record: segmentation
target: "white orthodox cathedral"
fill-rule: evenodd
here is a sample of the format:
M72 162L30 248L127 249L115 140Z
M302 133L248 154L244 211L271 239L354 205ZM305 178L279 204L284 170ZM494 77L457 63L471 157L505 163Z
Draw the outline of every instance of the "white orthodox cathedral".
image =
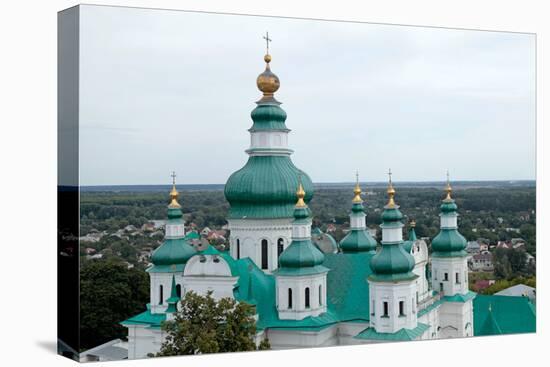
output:
M395 198L395 190L390 177L387 191L388 199L382 214L382 240L378 244L366 227L366 217L358 181L350 205L350 230L340 243L314 240L323 236L317 229L312 233L312 215L308 205L314 193L314 187L308 175L294 166L290 158L292 151L288 146L289 129L285 126L286 114L274 96L279 87L279 79L270 69L271 56L266 54L266 70L257 77L257 85L263 95L251 115L249 158L245 166L231 175L225 186L225 196L230 205L228 224L230 230L229 251L222 251L210 246L193 246L185 226L175 184L172 188L164 243L152 254L152 266L147 270L150 276L150 301L146 311L121 323L128 329L128 358L142 358L159 351L166 334L161 327L162 322L171 319L181 297L190 290L203 295L212 290L214 298L228 297L255 305L257 324L257 343L268 337L272 349L310 347L474 336L474 300L477 295L469 290L465 239L457 230L457 209L449 182L441 205L440 232L431 242L431 261L426 242L416 238L414 222L409 223L407 242L403 238L403 217ZM486 328L496 330L489 306L489 316L484 315Z

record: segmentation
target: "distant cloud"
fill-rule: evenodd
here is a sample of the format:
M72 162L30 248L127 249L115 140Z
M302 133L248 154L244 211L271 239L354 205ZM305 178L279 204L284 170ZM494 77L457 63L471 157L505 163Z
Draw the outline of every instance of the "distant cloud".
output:
M525 34L238 16L95 6L84 6L82 11L80 105L81 126L80 157L82 184L155 184L169 182L169 172L176 170L183 183L222 183L246 162L249 141L250 113L260 95L255 86L256 76L264 69L262 33L268 28L272 39L272 70L281 78L281 88L276 95L287 112L293 161L317 182L353 181L356 168L360 170L364 181L383 181L390 165L396 180L442 180L448 168L457 180L530 179L535 178L535 36Z

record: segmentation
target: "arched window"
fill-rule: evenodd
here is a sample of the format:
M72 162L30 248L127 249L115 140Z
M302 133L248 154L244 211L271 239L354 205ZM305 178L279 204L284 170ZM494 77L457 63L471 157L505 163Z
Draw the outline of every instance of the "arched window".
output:
M238 239L236 239L236 259L240 259L240 240Z
M176 286L176 293L179 298L181 298L181 286L182 285L178 284Z
M290 287L288 290L288 308L291 309L292 309L292 290Z
M162 304L163 302L163 285L160 285L159 292L159 304Z
M279 238L277 242L277 250L278 258L281 255L284 249L284 240L281 238Z
M266 269L268 269L268 243L267 239L263 239L261 242L261 268L265 270Z
M321 306L323 302L322 301L322 285L319 285L319 305Z
M305 306L306 308L310 308L310 291L309 287L306 287L305 290Z

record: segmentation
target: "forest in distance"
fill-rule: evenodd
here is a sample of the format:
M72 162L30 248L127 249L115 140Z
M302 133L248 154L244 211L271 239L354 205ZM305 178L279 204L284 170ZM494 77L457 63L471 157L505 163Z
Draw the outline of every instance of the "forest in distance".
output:
M143 311L149 299L149 279L145 270L149 263L151 252L162 243L164 234L162 228L146 229L151 222L166 219L170 186L116 189L82 190L80 197L80 270L81 314L86 315L81 322L82 348L86 349L116 338L125 338L127 332L118 322ZM526 247L520 251L492 248L494 271L470 271L470 288L476 292L492 294L508 286L521 283L536 287L535 268L526 265L526 252L536 258L536 190L533 184L511 185L505 182L501 185L453 184L453 195L458 206L460 231L468 241L479 241L495 247L498 242L521 238ZM413 218L416 222L416 236L425 238L428 244L439 231L439 217L441 201L444 197L443 184L427 186L408 186L396 182L396 201L405 217L405 226ZM194 228L199 232L206 227L223 232L229 208L223 192L223 186L193 187L178 185L187 230ZM353 192L353 183L333 185L318 185L309 205L313 215L313 226L330 233L338 242L349 228L349 214ZM365 191L363 196L369 228L378 229L383 208L387 201L386 185L362 185ZM490 280L495 283L483 290L475 289L476 282ZM376 239L380 241L380 230Z
M492 243L509 240L520 237L526 242L528 252L536 257L536 212L536 188L533 181L524 181L520 184L512 184L507 181L499 185L495 182L483 185L479 183L453 183L453 195L459 208L459 218L460 232L470 241L480 238ZM162 186L153 190L131 190L110 191L85 190L81 191L81 219L80 236L85 235L91 231L115 231L130 225L140 227L149 221L165 219L168 198L169 186ZM396 183L396 200L407 220L415 219L417 237L433 238L439 232L439 206L444 195L441 182L438 188L432 185L418 185L414 186ZM330 224L335 228L333 235L336 240L342 239L349 224L349 214L353 184L318 185L313 198L309 204L313 215L313 226L325 231ZM229 207L223 193L223 185L218 188L208 190L192 188L183 185L178 187L180 194L180 200L187 224L193 223L199 228L207 227L217 229L225 225ZM387 198L384 185L368 186L363 195L368 227L375 228L381 223L380 215Z

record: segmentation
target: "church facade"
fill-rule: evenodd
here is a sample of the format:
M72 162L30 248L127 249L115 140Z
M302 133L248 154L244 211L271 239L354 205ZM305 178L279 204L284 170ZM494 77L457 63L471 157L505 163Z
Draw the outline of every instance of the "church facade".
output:
M469 291L465 239L459 232L457 223L458 211L448 179L440 210L440 232L432 241L432 254L428 254L427 242L416 238L414 221L409 223L407 240L403 239L404 223L390 174L387 192L388 200L382 211L381 242L377 243L366 227L366 215L360 185L356 184L350 204L350 230L342 240L328 249L312 239L312 213L308 206L314 192L314 186L309 176L293 164L288 143L289 130L285 123L287 115L274 96L280 85L279 79L270 69L271 55L264 56L265 71L258 76L257 85L262 95L251 115L249 158L245 166L230 176L225 187L225 196L230 205L228 224L230 230L229 251L219 250L210 245L195 247L186 229L175 183L172 190L164 243L152 254L152 266L147 269L150 276L150 301L146 311L121 323L128 329L128 358L143 358L159 351L165 336L161 326L164 321L170 320L181 298L189 291L204 294L211 291L214 298L232 297L238 301L254 304L257 314L257 343L267 337L273 349L312 347L396 341L465 337L481 334L474 324L474 320L482 320L488 330L494 330L496 321L485 301L479 317L473 317L478 310L474 307L475 293Z

